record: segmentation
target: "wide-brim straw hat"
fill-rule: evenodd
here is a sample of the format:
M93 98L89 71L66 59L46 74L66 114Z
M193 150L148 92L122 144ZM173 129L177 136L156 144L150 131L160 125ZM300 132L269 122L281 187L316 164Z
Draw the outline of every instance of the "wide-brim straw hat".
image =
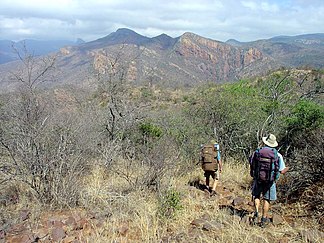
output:
M277 141L276 140L276 136L272 134L270 134L266 137L262 137L262 141L265 142L263 143L270 147L277 147L278 145Z
M212 144L217 144L216 140L212 139L211 139L209 143Z

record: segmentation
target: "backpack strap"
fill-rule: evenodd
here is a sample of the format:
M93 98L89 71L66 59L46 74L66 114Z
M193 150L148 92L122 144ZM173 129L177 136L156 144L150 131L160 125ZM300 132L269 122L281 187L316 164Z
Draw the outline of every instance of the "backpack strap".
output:
M261 151L259 150L263 148L259 148L255 150L252 155L250 163L250 174L252 178L253 176L253 179L259 179L257 178L258 176L259 170L259 166L257 162L260 155L259 151Z
M279 168L280 167L279 163L280 163L279 159L278 150L276 149L274 149L275 160L274 163L278 164L276 165L278 166L274 165L275 169L274 167L274 179L275 181L279 179L280 175Z

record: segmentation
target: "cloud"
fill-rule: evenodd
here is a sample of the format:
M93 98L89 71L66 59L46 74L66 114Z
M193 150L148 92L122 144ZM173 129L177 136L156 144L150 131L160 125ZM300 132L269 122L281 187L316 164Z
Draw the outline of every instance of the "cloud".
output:
M192 32L210 38L223 41L232 38L242 41L246 41L264 38L268 38L278 35L294 35L306 33L324 32L324 2L320 0L225 0L166 0L162 1L150 0L135 0L131 1L121 0L28 0L2 0L0 7L0 31L1 39L8 39L15 40L27 38L46 39L68 39L72 40L80 37L88 41L105 36L121 27L131 28L141 34L152 37L164 33L176 37L186 32Z
M278 12L279 10L279 6L276 4L275 3L273 4L267 2L263 2L247 1L243 1L241 2L242 6L243 6L253 11L266 12Z

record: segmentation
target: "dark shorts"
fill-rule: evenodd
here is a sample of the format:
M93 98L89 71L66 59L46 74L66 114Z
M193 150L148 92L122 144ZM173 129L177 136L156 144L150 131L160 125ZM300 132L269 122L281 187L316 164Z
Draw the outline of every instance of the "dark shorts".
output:
M219 179L219 175L218 171L205 171L204 174L205 177L208 178L209 178L211 175L212 179L216 180L214 179L218 180Z
M260 198L261 196L262 195L264 199L266 199L272 201L277 200L276 185L273 181L273 183L259 183L256 181L253 182L252 191L252 196L254 196L256 198Z

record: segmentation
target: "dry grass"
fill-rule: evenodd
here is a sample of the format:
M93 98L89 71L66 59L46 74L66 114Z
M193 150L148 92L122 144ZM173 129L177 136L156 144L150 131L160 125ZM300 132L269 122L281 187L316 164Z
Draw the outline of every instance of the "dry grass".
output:
M307 225L293 226L287 223L279 226L270 226L264 229L257 226L253 227L249 225L240 223L239 218L231 214L229 210L223 209L219 209L217 200L211 198L207 200L203 192L193 187L188 186L188 182L194 178L203 181L203 174L200 167L180 178L170 177L168 187L180 193L182 209L178 211L175 217L167 219L160 218L158 213L159 207L159 197L157 192L141 191L134 191L123 196L111 195L108 191L114 188L127 188L127 183L121 179L117 178L112 175L108 176L103 173L100 168L96 168L93 173L89 178L89 188L91 188L89 203L98 206L98 202L103 203L103 206L112 211L112 215L105 223L105 230L101 230L92 240L96 242L159 242L164 239L167 242L251 242L251 240L258 242L278 242L278 240L287 238L290 242L303 242L304 240L300 234L301 230L316 224L316 222L307 221ZM219 186L223 186L230 189L235 195L249 197L249 188L250 180L248 170L244 165L230 161L225 164L222 177ZM214 229L210 231L205 230L192 226L191 222L196 219L199 219L207 217L209 222L218 223L222 226L220 229ZM125 236L120 235L120 228L127 227L127 232Z
M285 222L281 225L264 228L253 226L240 222L240 218L226 208L220 209L218 205L218 198L207 198L203 191L188 185L189 181L196 178L203 181L203 172L199 168L179 178L173 177L167 178L166 182L162 182L164 186L160 191L153 191L140 189L136 190L129 190L132 186L123 178L110 171L106 171L98 163L83 181L82 197L80 203L84 209L73 209L74 212L93 212L104 216L101 225L91 224L91 234L81 233L86 242L244 242L285 242L304 242L306 237L302 232L321 228L317 221L305 218L301 219L297 217L291 222ZM219 187L229 189L235 196L250 197L249 186L250 180L247 167L234 161L230 161L225 164ZM175 210L175 214L169 217L160 217L161 201L169 189L178 192L181 206ZM31 213L32 217L33 227L37 227L38 220L46 214L46 210L35 203ZM289 209L288 205L281 205L283 214L297 215L302 209L295 205ZM204 230L201 225L196 227L191 223L198 219L202 219L214 226L210 229ZM12 211L30 207L27 199L15 205ZM320 242L319 236L315 236L313 242ZM136 173L142 173L144 169L138 168Z

